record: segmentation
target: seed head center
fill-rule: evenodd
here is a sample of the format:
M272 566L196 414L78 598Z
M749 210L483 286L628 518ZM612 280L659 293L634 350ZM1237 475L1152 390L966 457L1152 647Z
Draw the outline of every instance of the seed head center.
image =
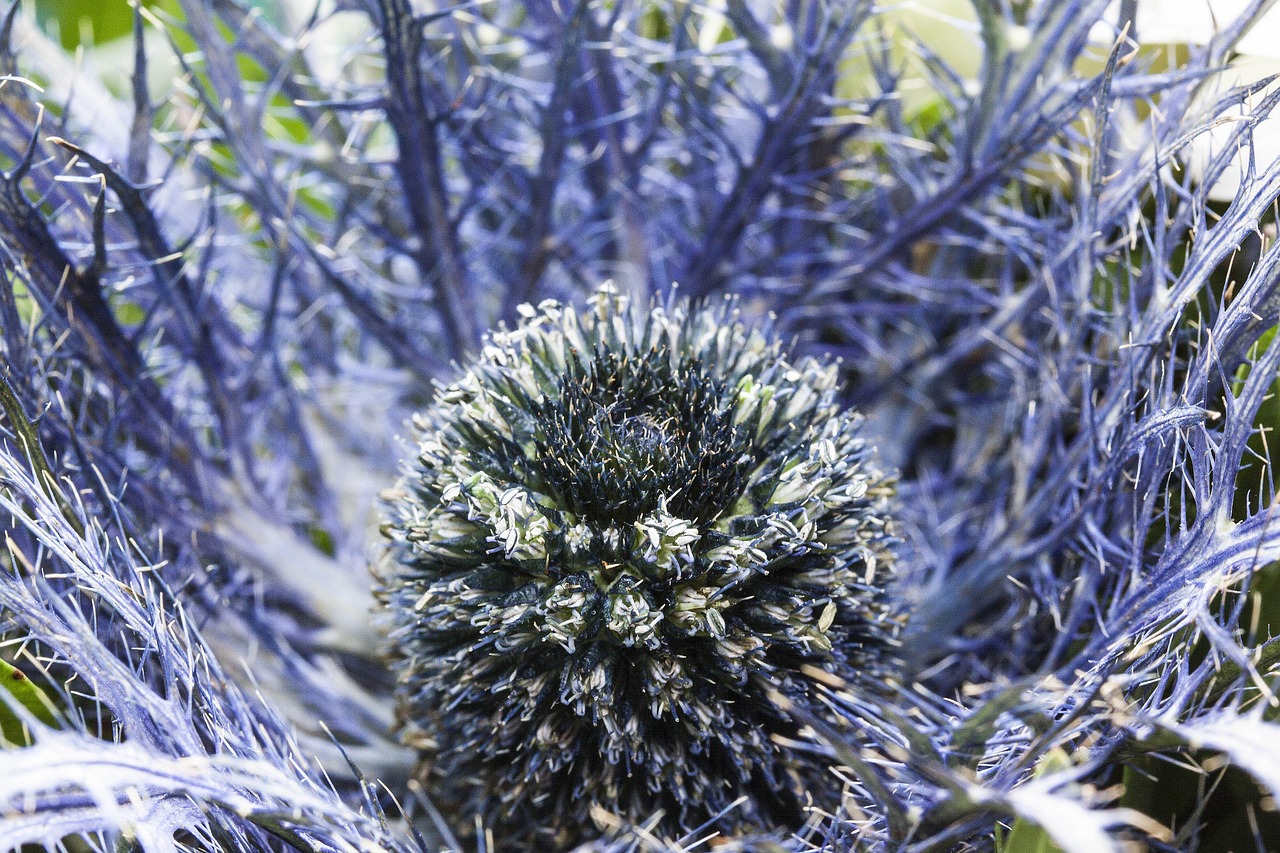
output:
M665 449L671 440L663 424L650 413L624 416L611 426L620 449L631 461L645 468L665 458Z

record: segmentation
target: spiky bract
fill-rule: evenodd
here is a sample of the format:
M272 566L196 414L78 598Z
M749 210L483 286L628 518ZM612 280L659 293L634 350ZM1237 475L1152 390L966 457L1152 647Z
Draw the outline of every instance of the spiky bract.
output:
M641 307L606 287L582 313L551 301L525 310L519 328L492 335L480 358L415 421L421 440L416 462L388 501L391 555L382 578L407 739L424 747L426 771L463 806L514 838L537 826L539 846L558 846L589 836L596 807L638 823L662 809L665 831L687 830L717 816L724 827L765 827L802 821L808 798L837 787L823 761L802 749L782 749L775 740L796 738L798 727L771 700L772 691L812 706L804 664L865 681L885 671L894 625L882 594L888 568L887 480L869 464L856 413L842 412L835 399L836 368L807 358L794 363L765 330L748 328L730 301L713 310L680 305Z

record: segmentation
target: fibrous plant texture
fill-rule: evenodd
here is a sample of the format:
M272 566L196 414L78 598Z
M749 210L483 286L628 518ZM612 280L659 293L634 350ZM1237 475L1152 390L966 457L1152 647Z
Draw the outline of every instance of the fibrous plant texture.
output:
M513 841L523 833L558 848L590 831L598 808L638 824L661 809L663 829L678 834L706 823L735 827L798 826L815 800L834 808L839 786L821 750L790 747L800 729L777 702L813 704L807 666L872 686L887 673L894 630L884 590L889 563L888 483L869 460L855 414L842 412L835 398L837 365L790 357L767 333L742 323L731 302L712 309L636 304L607 286L582 313L554 302L528 308L517 328L492 335L480 358L415 421L421 440L416 461L388 502L393 553L383 577L404 724L411 742L425 742L431 785Z
M0 797L0 851L517 851L581 840L602 853L744 848L809 853L1228 851L1280 849L1280 731L1280 520L1274 427L1280 420L1280 264L1275 84L1235 63L1265 36L1271 0L785 0L496 0L450 3L437 0L85 0L83 10L121 12L122 38L72 58L19 9L0 21ZM879 602L838 561L807 609L742 590L802 591L800 569L752 575L712 596L717 535L798 544L808 525L717 530L793 489L865 474L867 516L881 516L865 446L841 443L853 409L883 471L895 472L893 577ZM715 405L742 412L771 385L778 419L812 391L812 409L794 420L820 440L777 451L821 467L762 497L730 446L763 440ZM427 462L484 461L409 474L391 530L398 539L378 605L368 572L381 547L377 494L398 482L404 424L426 410L420 441L455 430ZM544 760L543 711L597 741L582 780ZM763 336L758 357L697 335L712 320L731 338L773 312L799 392ZM653 696L616 661L658 658L667 649L693 685ZM521 364L551 364L567 320L601 347L519 383ZM617 333L583 307L606 279L634 301ZM663 328L688 345L651 358L605 354L609 334L645 353ZM434 523L473 541L433 556L409 529ZM515 662L534 658L568 675L542 698ZM388 666L376 608L402 613L397 664ZM905 622L878 653L856 615ZM580 687L612 662L615 705ZM463 609L456 640L427 630L452 605ZM642 772L662 747L671 772L656 791ZM675 281L711 314L660 301ZM601 808L555 809L580 784ZM659 734L637 742L622 721L656 724ZM837 356L837 382L803 356ZM424 599L452 571L460 587ZM1194 33L1163 32L1200 12ZM749 697L716 706L713 687ZM814 530L855 510L829 507Z

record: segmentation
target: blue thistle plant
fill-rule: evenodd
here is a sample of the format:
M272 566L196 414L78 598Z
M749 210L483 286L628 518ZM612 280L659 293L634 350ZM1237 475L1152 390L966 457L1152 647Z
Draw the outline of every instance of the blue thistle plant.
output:
M660 811L659 829L677 835L707 824L736 829L802 825L807 806L839 803L834 780L821 753L791 748L801 728L770 697L774 693L818 711L806 666L876 689L891 668L894 621L887 607L889 484L871 463L854 414L839 410L836 365L793 359L763 330L747 327L732 307L644 306L606 287L580 312L554 302L527 308L518 327L491 335L480 357L415 422L420 442L415 462L387 503L392 554L381 575L407 742L427 744L424 776L433 790L460 804L464 827L477 814L506 838L558 849L590 835L596 810L637 823Z
M1227 85L1234 56L1272 3L1252 0L1176 51L1153 44L1147 0L971 1L967 18L939 37L899 4L507 0L425 8L408 0L324 0L300 13L293 1L167 0L134 9L132 41L89 48L80 66L13 8L0 27L0 500L0 672L24 689L0 688L0 849L172 851L518 849L531 838L612 852L716 845L694 827L706 815L742 849L806 851L1045 850L1233 850L1276 847L1280 822L1262 806L1279 796L1275 436L1280 368L1280 253L1274 244L1280 169L1264 151L1279 96L1266 78ZM736 298L745 318L777 314L776 335L798 342L784 359L805 377L808 354L841 359L808 427L841 431L851 408L896 484L894 580L870 612L903 614L898 646L873 652L831 588L833 648L785 663L759 653L782 688L749 704L768 719L731 733L764 742L751 767L694 765L716 805L664 786L638 799L578 820L561 816L464 744L538 730L518 717L477 735L479 698L455 714L412 696L410 667L446 665L411 653L386 667L368 577L377 493L399 477L395 434L414 411L445 412L434 391L459 363L485 389L552 333L518 308L552 299L585 329L594 310L580 308L608 278L631 300L632 335L654 328L650 300L677 280L694 299ZM609 562L633 566L597 604L595 633L630 655L719 623L653 619L659 563L684 581L716 526L681 492L632 501L655 467L732 493L737 431L705 421L706 468L665 437L680 421L597 402L614 388L590 378L617 369L639 390L678 380L692 409L738 391L679 361L613 363L584 350L574 369L489 393L537 406L538 383L569 384L578 425L591 413L614 465L532 469L562 514L603 513L605 530L667 513L690 527L652 526L658 544L555 535L538 502L457 480L455 522L476 544L448 558L516 566L538 579L537 551L626 550ZM589 456L579 443L511 422L567 463ZM544 621L579 648L575 606L586 582ZM747 321L663 303L667 322L738 324ZM770 618L775 640L824 621L826 602L788 627L785 608ZM385 568L386 599L416 562L397 558ZM506 322L508 349L482 350L484 330ZM868 466L853 446L825 466ZM498 479L519 448L476 471ZM775 809L768 772L788 802ZM557 634L547 654L570 658Z

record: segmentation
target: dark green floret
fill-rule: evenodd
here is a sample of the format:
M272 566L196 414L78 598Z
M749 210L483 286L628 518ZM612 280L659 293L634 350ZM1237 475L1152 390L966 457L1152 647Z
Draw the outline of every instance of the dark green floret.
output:
M612 816L639 823L661 810L659 831L675 837L708 821L728 832L801 824L810 805L833 808L841 785L819 754L781 745L803 736L799 726L768 697L776 692L821 714L803 666L817 667L872 689L890 668L895 623L883 596L889 569L888 481L871 464L854 415L835 401L836 367L806 358L793 364L780 344L740 321L731 300L719 308L637 306L607 287L582 312L550 302L526 310L518 328L493 334L481 357L418 418L419 454L386 504L391 548L381 576L405 740L423 750L422 772L457 808L461 827L478 816L510 847L560 848L596 835Z

